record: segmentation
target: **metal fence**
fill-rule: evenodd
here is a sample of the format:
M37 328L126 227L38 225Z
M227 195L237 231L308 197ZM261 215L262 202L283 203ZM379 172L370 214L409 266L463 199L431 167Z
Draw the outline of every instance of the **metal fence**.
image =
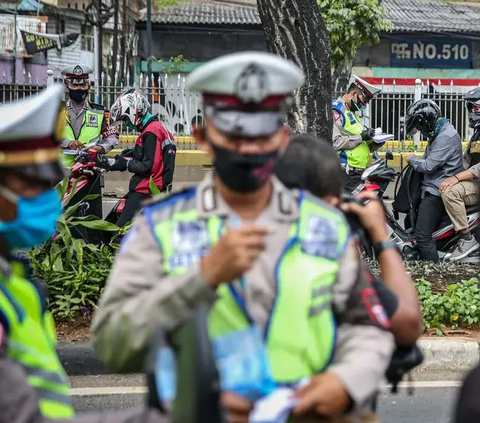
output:
M427 86L418 85L414 93L413 87L387 87L371 101L362 118L364 124L374 128L381 127L384 133L393 134L396 142L387 143L386 147L395 149L402 148L411 148L412 144L405 134L404 119L408 106L417 98L429 98L437 102L443 113L456 128L463 140L468 139L471 134L468 125L468 117L464 105L463 98L467 87L457 87L451 86L441 92L434 92ZM189 92L185 83L185 77L181 74L172 75L166 74L156 74L151 85L144 77L139 77L135 88L147 96L152 106L152 113L158 114L161 121L177 136L190 136L194 125L201 124L203 120L201 95ZM0 85L0 102L5 103L13 100L27 97L43 89L44 87L21 85L17 86L7 85ZM100 88L100 102L109 109L120 93L127 87L119 87L103 84ZM125 127L120 127L122 135L136 135ZM195 144L186 142L183 148L196 148ZM93 89L89 98L94 101ZM336 98L342 94L337 92L334 96Z

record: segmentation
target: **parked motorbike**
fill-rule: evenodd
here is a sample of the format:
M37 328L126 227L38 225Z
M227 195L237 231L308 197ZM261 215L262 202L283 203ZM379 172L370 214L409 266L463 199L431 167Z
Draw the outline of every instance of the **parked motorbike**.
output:
M82 200L79 206L77 216L82 217L89 215L90 203L86 200L89 194L89 189L91 182L100 177L100 185L103 189L104 183L104 176L116 159L106 157L104 154L99 154L95 151L86 149L88 150L68 151L67 154L72 154L76 156L70 172L68 180L68 187L61 201L64 210ZM104 219L104 220L115 225L124 208L126 199L125 197L119 200ZM72 233L76 238L88 240L88 233L84 229L76 228ZM104 231L103 236L103 242L107 244L110 242L112 233ZM58 236L58 232L54 237Z
M395 200L391 211L385 206L385 211L387 223L391 230L391 239L396 241L404 259L409 260L417 260L419 254L413 229L416 222L416 210L411 197L413 179L411 180L413 172L407 172L409 165L401 172L396 172L392 167L388 165L388 161L393 159L393 153L387 152L385 158L377 160L365 169L362 175L362 181L351 194L357 196L363 191L374 191L382 202L389 184L398 177L394 192L394 200L397 199L400 187L405 184L404 194L405 192L409 206L408 210L395 210ZM456 233L449 217L446 212L432 235L441 260L449 261L447 255L456 244L459 237ZM467 214L467 219L471 233L476 234L476 229L480 222L480 214L477 206L466 206ZM480 263L480 251L476 251L457 261L463 263ZM367 256L373 257L373 249L365 246L364 251ZM403 226L400 222L402 214L406 211Z

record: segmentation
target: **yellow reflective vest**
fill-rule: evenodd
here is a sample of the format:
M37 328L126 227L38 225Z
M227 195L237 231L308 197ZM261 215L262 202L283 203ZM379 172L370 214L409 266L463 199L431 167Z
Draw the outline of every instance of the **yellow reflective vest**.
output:
M339 100L332 101L332 109L336 111L341 115L343 124L342 135L346 136L359 135L363 132L364 128L358 116L347 108L344 103ZM364 169L367 167L370 156L370 149L367 143L364 141L352 149L341 150L337 152L342 163L348 164L349 167Z
M68 379L55 350L56 337L53 319L50 313L46 309L46 299L41 287L29 279L27 265L19 261L11 261L11 277L7 280L4 275L0 275L0 319L6 328L7 332L7 355L20 364L25 370L29 384L35 389L38 395L41 413L44 417L52 419L67 419L74 416L74 411L71 400Z
M276 267L277 297L263 334L273 378L277 383L293 383L322 371L330 362L335 347L336 327L332 309L333 287L339 268L338 259L343 253L348 237L348 227L339 214L309 194L303 193L300 198L300 218L291 225L288 239ZM168 275L182 274L208 251L226 230L223 219L217 216L200 220L195 205L195 189L191 189L145 207L144 212L154 234L162 249L164 271ZM234 331L241 331L252 323L232 283L224 283L216 290L219 297L209 315L209 329L212 340Z
M63 138L69 140L78 140L86 145L94 143L100 140L104 116L104 110L94 108L85 110L82 126L77 138L75 135L74 131L70 123L67 110L65 111L66 115L65 126L63 134ZM62 161L65 167L70 168L74 162L75 158L75 155L62 154Z

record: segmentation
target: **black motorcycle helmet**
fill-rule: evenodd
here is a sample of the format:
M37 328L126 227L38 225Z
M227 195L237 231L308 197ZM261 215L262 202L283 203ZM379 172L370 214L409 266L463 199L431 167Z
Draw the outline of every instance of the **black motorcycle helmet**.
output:
M440 107L433 101L428 99L421 99L410 105L407 111L405 119L405 126L407 135L413 135L417 130L427 137L432 137L434 134L434 130L435 124L441 115Z
M480 124L480 87L477 87L467 92L464 98L469 117L469 123L470 127L474 128Z

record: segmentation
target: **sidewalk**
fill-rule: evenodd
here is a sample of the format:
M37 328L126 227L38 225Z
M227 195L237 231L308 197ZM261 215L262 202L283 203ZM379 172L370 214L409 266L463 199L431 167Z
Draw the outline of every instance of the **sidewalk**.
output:
M424 354L424 362L415 372L415 379L430 380L458 380L467 371L480 362L480 351L478 342L472 338L423 337L419 342ZM69 343L59 343L57 350L63 365L70 376L110 374L108 370L95 355L92 346L87 342L73 342Z

